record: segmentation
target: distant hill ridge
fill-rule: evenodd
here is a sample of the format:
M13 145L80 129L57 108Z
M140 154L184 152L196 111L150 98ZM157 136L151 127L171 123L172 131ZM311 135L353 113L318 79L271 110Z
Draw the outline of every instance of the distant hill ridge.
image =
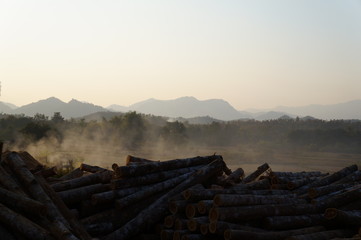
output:
M201 117L203 121L208 122L212 119L225 121L243 119L248 119L265 120L282 118L283 119L307 116L309 118L328 119L361 119L361 100L356 100L338 104L328 105L312 105L300 107L288 107L280 106L270 110L253 113L245 111L238 111L225 100L219 99L199 100L193 97L185 97L169 100L158 100L153 98L133 104L128 107L113 104L107 108L89 103L83 102L73 99L67 103L55 97L50 98L18 107L10 103L0 102L0 112L10 114L24 114L28 116L33 116L37 113L41 113L51 117L55 112L59 112L66 118L78 118L100 112L103 115L111 116L106 112L121 112L136 111L141 113L168 117L174 119L194 119L191 121L200 122L197 118Z

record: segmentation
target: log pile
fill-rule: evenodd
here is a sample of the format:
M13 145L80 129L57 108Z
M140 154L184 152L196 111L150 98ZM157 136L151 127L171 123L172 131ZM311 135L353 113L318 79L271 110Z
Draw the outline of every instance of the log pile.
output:
M111 170L85 164L61 177L56 177L56 169L43 166L26 152L7 152L2 155L0 167L0 239L99 239L103 240L122 239L182 239L317 239L358 239L361 225L361 175L356 165L350 166L331 174L316 172L274 172L267 163L260 166L252 173L245 176L242 167L232 171L228 169L221 155L215 155L165 161L155 161L131 156L127 157L125 166L113 165Z

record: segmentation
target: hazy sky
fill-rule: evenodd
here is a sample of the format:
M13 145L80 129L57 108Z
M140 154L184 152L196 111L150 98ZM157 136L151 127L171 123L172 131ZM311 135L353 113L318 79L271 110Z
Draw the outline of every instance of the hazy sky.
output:
M2 84L1 101L22 105L53 96L67 102L73 98L104 106L112 104L128 105L148 98L171 99L183 96L193 96L201 100L221 97L240 110L248 108L270 108L278 105L297 106L314 103L323 104L343 102L361 98L361 0L301 0L297 1L283 0L246 1L236 0L162 0L128 0L63 0L59 1L39 0L0 0L0 80Z

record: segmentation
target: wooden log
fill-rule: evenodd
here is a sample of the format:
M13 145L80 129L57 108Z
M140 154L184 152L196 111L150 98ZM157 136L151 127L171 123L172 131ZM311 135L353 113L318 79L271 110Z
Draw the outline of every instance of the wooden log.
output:
M220 169L224 168L225 164L221 158L214 161L208 165L199 170L177 186L161 197L152 204L147 208L145 209L134 218L123 226L117 230L110 234L104 237L105 240L116 239L121 239L125 240L130 238L138 232L142 231L146 225L152 222L158 222L166 214L168 206L168 199L180 193L186 189L196 184L201 183L205 181L211 177L219 174Z
M77 207L80 215L80 218L85 218L89 216L94 215L100 212L102 212L109 209L114 207L113 204L104 204L94 205L90 199L85 199L87 200L81 200L83 201L76 203L78 204L74 204L74 207Z
M186 213L187 218L191 219L192 218L200 216L197 210L197 204L195 203L190 203L186 205L185 213Z
M82 163L79 168L82 171L93 173L105 171L110 171L106 169L98 166L94 166L83 163Z
M66 181L71 180L82 177L84 174L84 172L79 168L75 168L75 169L65 175L64 175L60 177L59 178L60 181Z
M289 188L288 189L288 184L272 184L270 187L270 189L277 190L288 190Z
M326 220L323 215L324 214L310 214L306 215L286 216L274 216L266 217L264 221L264 225L267 229L278 230L282 230L293 229L312 226L321 225L326 221Z
M64 191L72 189L99 183L109 183L112 177L112 173L109 171L102 171L104 172L99 172L87 175L73 179L58 183L53 184L52 187L56 192Z
M108 209L90 216L83 218L79 221L84 225L89 225L96 224L102 222L111 221L115 218L116 212L115 214L116 210L114 209Z
M211 155L213 156L198 157L192 158L178 159L165 161L161 162L157 162L136 166L121 166L113 169L116 177L124 177L139 176L151 173L163 171L167 171L176 169L208 164L217 159L222 159L222 157L218 155Z
M42 216L46 215L47 210L44 204L40 202L27 197L17 193L14 193L5 189L1 188L0 189L0 202L8 207L12 208L13 210L28 213L32 215L38 216Z
M284 239L290 236L318 232L323 231L326 229L322 226L316 226L314 227L310 227L306 228L283 231L256 232L240 230L236 230L230 229L226 230L224 234L224 239L228 240L235 239L242 239L263 240L275 240Z
M327 195L331 193L336 192L340 190L346 189L353 186L355 184L330 184L332 185L328 185L320 187L316 187L308 189L308 196L312 199L326 195Z
M340 224L348 226L354 225L359 226L361 225L361 211L359 210L348 211L344 211L334 208L328 208L327 210L326 208L324 215L326 219L331 220L337 221Z
M36 173L36 174L40 174L45 178L51 177L57 175L56 166L49 168L44 168L37 172Z
M326 240L338 237L351 237L354 233L354 231L347 229L335 229L337 230L332 230L319 232L306 234L298 235L293 236L286 239L287 240Z
M200 215L204 215L208 213L209 211L213 206L213 200L202 200L197 203L197 208L198 212Z
M130 155L129 154L126 158L126 166L128 166L132 163L140 163L145 164L157 162L161 162L158 160L158 161L142 158L137 157Z
M297 192L298 194L302 194L307 192L309 188L318 187L328 185L337 181L356 171L357 171L358 168L357 165L352 165L348 167L346 167L330 175L324 177L313 182L298 189Z
M151 188L147 188L141 191L139 191L125 197L115 201L116 208L119 210L124 208L130 205L135 202L139 201L157 193L161 192L174 187L180 183L184 181L190 177L193 173L187 173L178 177L172 178L160 183L154 184Z
M1 224L0 225L0 239L12 240L16 240L20 238L21 240L21 237L18 237L18 238L10 231L11 230Z
M64 191L58 192L58 194L60 197L64 202L66 204L69 206L78 202L88 199L94 194L96 193L108 191L110 188L110 184L106 184L98 183L99 184L95 184L81 187Z
M38 225L28 219L17 213L8 208L2 204L0 204L0 222L5 225L9 228L12 229L13 232L17 232L29 239L39 239L43 240L54 239L50 234L50 233Z
M205 223L209 223L209 221L208 217L204 216L200 217L198 217L189 219L187 223L188 230L192 232L194 232L200 230L200 225Z
M70 227L76 236L83 240L90 240L91 238L84 228L78 220L76 216L67 208L65 204L60 198L57 194L46 182L44 178L40 175L41 176L36 176L36 178L38 182L41 186L44 191L51 200L53 204L58 210L61 215L66 221L70 226ZM59 213L53 213L53 219L58 219L60 218L54 215Z
M173 236L173 240L181 240L184 235L190 234L192 233L188 230L176 230L175 232L174 230Z
M199 166L184 168L176 169L174 170L157 172L141 176L133 177L129 177L121 179L115 179L111 181L112 189L128 188L131 187L135 186L146 185L160 182L169 179L180 176L184 174L197 171L199 169L205 165L199 165Z
M174 229L177 230L183 230L188 229L187 222L188 224L188 219L184 218L179 218L178 216L175 220L174 225Z
M253 181L249 183L245 184L246 189L257 190L263 190L270 189L271 187L270 180L266 178L261 180L255 181Z
M162 240L172 240L173 238L174 230L169 229L165 229L161 231L160 238Z
M253 181L257 179L258 177L269 169L269 165L266 163L264 163L264 164L258 167L257 170L252 173L245 178L243 179L243 183L248 183Z
M142 191L150 187L152 187L152 185L148 185L144 186L141 186L128 188L122 189L118 189L104 192L93 194L91 197L93 205L108 204L112 203L115 199L123 198L124 197L132 194L139 191Z
M187 204L191 203L190 202L186 200L172 200L174 201L169 201L169 210L172 214L176 214L181 212L185 212L185 207L186 209Z
M0 184L6 188L8 190L12 192L17 193L21 195L26 195L22 189L18 184L15 179L13 179L5 169L0 165Z
M99 223L87 225L84 226L86 231L92 236L94 237L98 237L102 236L102 235L113 231L114 227L113 228L113 223L109 222L102 222L100 223Z
M281 172L273 171L269 174L272 176L274 176L278 178L286 177L287 178L300 178L320 177L328 175L326 172L326 174L319 171L315 171L305 172L306 171L300 172Z
M206 200L211 200L218 194L241 194L262 195L274 195L289 194L293 194L288 190L270 190L272 189L264 190L256 190L242 189L240 190L235 188L232 188L228 189L221 190L207 189L189 189L185 190L182 194L184 198L184 199L195 202L197 201Z
M259 219L264 217L273 216L284 216L293 215L312 214L317 213L321 210L317 206L310 204L301 204L297 205L291 204L280 204L278 205L261 205L238 207L215 207L211 209L209 213L209 217L210 221L220 221L239 222L243 222L250 219Z
M209 224L209 231L211 234L215 234L223 237L224 236L224 232L229 229L237 229L247 231L260 232L264 232L266 231L260 228L255 228L244 225L236 224L228 222L220 221L211 221Z
M356 186L351 190L338 194L333 195L328 197L328 198L320 200L320 198L313 200L313 203L319 207L319 209L334 208L335 208L346 205L359 199L360 199L361 195L361 185L357 186Z
M356 182L361 181L361 171L359 170L358 170L354 172L343 178L342 178L339 180L333 183L334 184L343 184L352 183Z
M209 223L202 223L199 228L200 229L200 233L203 235L207 235L209 231Z
M27 152L25 151L21 151L17 153L19 154L21 158L24 162L27 168L28 169L32 172L36 172L39 171L44 168L44 165L42 164L38 161L31 155Z
M289 190L293 190L303 186L307 184L309 184L315 181L317 179L313 178L304 178L302 179L292 180L287 183L287 187Z
M167 228L172 228L174 226L175 222L178 217L177 215L171 214L173 215L169 215L164 218L164 222L163 225Z
M279 204L306 204L307 202L303 199L301 199L293 198L288 195L275 195L271 196L259 195L252 195L230 194L218 194L213 198L213 203L215 207L226 206L233 206L252 205L256 205Z
M213 239L212 237L203 235L201 234L196 234L192 233L194 234L184 234L181 238L181 240L208 240Z

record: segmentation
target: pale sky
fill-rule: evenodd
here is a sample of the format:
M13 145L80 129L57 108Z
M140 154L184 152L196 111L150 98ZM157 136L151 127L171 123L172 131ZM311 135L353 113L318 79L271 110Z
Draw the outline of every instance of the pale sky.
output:
M0 0L0 79L2 86L0 101L9 102L19 106L54 96L66 102L73 98L103 106L117 104L126 106L150 98L165 100L186 96L193 96L201 100L219 98L226 100L240 111L249 108L271 108L279 105L292 106L339 103L361 98L361 0L251 0L247 1L235 0L128 0L59 0Z

